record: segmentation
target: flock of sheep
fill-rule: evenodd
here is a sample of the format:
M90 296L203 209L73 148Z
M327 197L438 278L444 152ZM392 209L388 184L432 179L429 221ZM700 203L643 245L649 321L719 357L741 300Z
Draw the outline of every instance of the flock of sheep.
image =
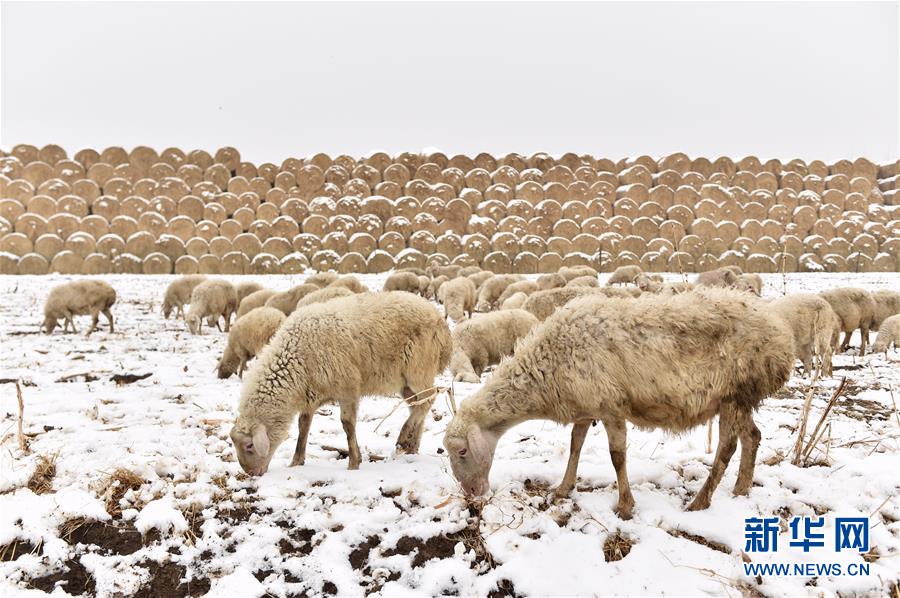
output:
M256 359L244 380L231 437L241 467L252 476L265 473L278 446L288 438L295 416L300 431L291 465L303 465L311 421L320 405L337 402L349 449L349 469L359 468L361 458L355 428L358 401L365 395L401 395L410 411L397 439L397 452L417 453L425 419L438 393L434 378L448 368L455 380L478 384L488 366L499 364L479 390L458 406L443 441L454 474L468 496L486 494L496 442L514 425L533 418L573 425L570 458L556 496L566 496L574 486L581 447L591 423L600 421L606 429L619 492L617 514L628 519L634 505L626 471L626 420L640 427L682 432L719 416L719 444L707 481L688 508L705 509L740 440L742 457L734 493L745 494L751 486L760 433L751 416L762 400L786 383L798 358L807 372L830 374L833 351L846 350L853 330L861 332L860 356L865 354L870 329L879 331L872 350L881 352L900 345L900 292L848 288L762 299L760 277L732 267L702 273L692 282L667 283L635 266L621 267L602 285L591 267L566 267L530 280L519 274L495 274L474 266L448 265L391 272L380 292L371 292L354 276L321 271L306 278L304 283L280 293L249 282L236 284L202 275L180 276L165 289L162 314L182 316L193 335L223 322L229 340L218 364L218 377L243 376L248 360ZM102 280L80 279L54 287L46 301L43 328L49 334L61 319L75 331L73 315L92 315L91 335L102 312L113 330L114 289ZM634 384L633 372L644 371L640 384Z

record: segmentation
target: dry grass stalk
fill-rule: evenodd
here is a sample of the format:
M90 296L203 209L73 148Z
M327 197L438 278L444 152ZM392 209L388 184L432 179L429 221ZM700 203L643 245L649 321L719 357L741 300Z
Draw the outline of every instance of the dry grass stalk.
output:
M37 459L37 464L33 473L27 482L26 487L36 494L44 494L53 491L53 480L56 474L56 461L58 457L58 453L54 453L49 456L43 455L39 455Z
M841 381L837 388L828 402L814 429L809 442L802 454L803 459L807 460L812 452L814 447L817 445L825 431L824 425L828 416L837 400L843 392L846 386L846 377L842 377Z
M376 433L384 422L392 416L401 405L405 404L411 406L420 405L432 400L431 391L440 392L448 389L441 387L433 386L416 393L407 398L398 400L390 412L382 418L376 426L374 430ZM415 401L410 400L424 394L425 394L424 398L419 399Z
M100 482L100 486L98 489L98 495L103 499L106 510L113 517L120 515L122 510L120 504L121 501L129 490L137 490L144 484L145 480L132 471L125 468L117 468Z
M20 449L22 450L23 454L28 454L29 450L27 441L23 431L24 409L24 402L21 388L20 381L16 380L15 384L18 404L19 411L17 425L18 434L17 435Z
M798 438L794 450L794 456L792 460L792 464L799 465L802 453L803 441L806 431L815 385L818 379L818 373L815 373L810 383L798 423Z

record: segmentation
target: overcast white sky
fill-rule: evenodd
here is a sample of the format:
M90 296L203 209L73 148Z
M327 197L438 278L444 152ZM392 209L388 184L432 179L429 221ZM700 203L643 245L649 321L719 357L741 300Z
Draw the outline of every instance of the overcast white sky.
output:
M197 148L238 147L246 160L281 162L282 158L320 152L362 155L375 148L393 152L434 146L446 152L579 152L611 157L684 151L691 155L838 159L863 155L881 162L899 157L898 3L488 3L34 3L2 2L0 142L6 150L16 143L57 143L69 150L110 145Z

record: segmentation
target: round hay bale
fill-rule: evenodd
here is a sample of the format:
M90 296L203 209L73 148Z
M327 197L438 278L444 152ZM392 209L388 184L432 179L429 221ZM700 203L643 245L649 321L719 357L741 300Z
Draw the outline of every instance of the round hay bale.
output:
M719 259L714 254L705 253L696 258L695 262L696 272L708 272L717 269L720 265Z
M101 216L97 215L89 215L81 219L79 228L83 231L88 233L96 239L98 239L109 232L109 224L107 220Z
M198 256L188 255L183 255L176 260L174 266L174 273L180 275L186 275L197 274L199 271L199 265Z
M540 217L545 219L550 223L554 223L562 217L562 207L559 202L551 199L547 199L542 201L535 205L534 211L535 217Z
M303 220L302 229L304 233L311 234L319 238L323 238L329 231L328 221L324 216L316 215L312 215Z
M571 220L566 219L562 219L557 221L553 228L552 234L555 236L562 237L570 240L582 232L578 224Z
M539 270L539 259L537 255L529 252L521 252L513 258L512 269L512 273L523 274L536 274Z
M626 236L632 234L632 223L631 219L622 215L618 215L609 219L608 221L611 232L616 232L622 236Z
M440 267L450 265L450 260L447 256L437 253L426 256L426 269L434 267Z
M394 258L391 254L381 250L376 250L371 253L366 261L366 271L369 273L379 273L386 272L394 268L396 263Z
M283 216L288 218L300 224L305 218L309 216L309 212L307 204L301 199L293 198L287 200L282 204L280 209Z
M498 222L497 230L500 232L506 232L511 233L519 237L527 233L528 223L526 219L516 216L507 216Z
M261 253L271 255L280 260L289 254L293 252L293 248L290 242L286 238L280 237L271 237L262 244Z
M479 216L489 218L498 223L506 214L506 205L499 201L489 199L482 202L476 207L476 214Z
M351 178L350 173L342 167L337 165L333 165L324 170L324 176L325 182L333 184L339 187L343 187Z
M281 259L280 265L280 269L283 274L297 274L305 272L309 267L309 261L306 256L298 252L294 252Z
M866 233L861 233L854 238L852 245L855 252L860 253L872 259L878 254L879 248L879 244L875 237Z
M412 179L409 169L402 164L394 163L385 168L382 173L383 181L391 182L403 187Z
M649 200L649 187L642 184L632 184L618 187L616 190L616 199L629 199L638 205Z
M250 266L250 258L243 251L231 251L223 256L219 261L219 269L222 274L243 274L248 273ZM202 259L201 264L202 267Z
M272 254L262 253L258 253L251 261L248 267L248 273L257 275L268 274L280 274L282 271L280 259Z
M100 253L91 253L83 258L80 274L89 275L94 275L107 274L113 271L113 267L112 262L108 256Z
M846 261L847 271L860 273L873 271L872 257L859 252L850 253Z
M14 199L18 201L23 205L27 204L29 199L34 196L34 186L27 181L20 179L16 179L7 183L3 199Z
M414 228L410 221L406 217L400 216L393 216L385 222L384 228L385 232L396 232L405 239L408 239L410 235L414 232Z
M377 241L373 235L366 233L354 233L349 239L347 245L348 251L358 253L364 257L364 258L370 255L377 247Z
M893 272L897 270L897 263L898 261L896 252L893 256L890 253L880 252L873 258L871 265L871 271L876 272Z
M576 235L572 240L572 247L575 252L582 253L588 255L593 255L601 250L601 243L597 237L589 234L581 233L583 234Z
M425 213L433 217L435 221L439 221L444 218L446 210L446 204L442 199L435 197L431 197L424 201L421 206L421 210Z
M850 255L853 246L849 240L841 238L834 238L826 241L827 247L823 247L816 253L822 255L830 253L842 256L846 258Z
M113 233L109 233L97 239L96 247L96 251L105 255L111 258L114 258L126 252L125 251L126 244L123 238L119 235Z
M517 236L511 233L498 232L491 238L491 249L496 252L504 253L510 256L511 258L521 250Z
M659 226L659 236L677 245L681 239L685 236L686 232L685 226L677 220L669 219L662 222Z
M71 194L62 196L57 203L57 208L62 211L71 214L80 218L87 216L89 212L87 203L81 198Z
M204 180L212 183L218 190L222 191L227 190L229 181L231 178L231 173L223 164L215 163L204 169Z
M199 195L198 191L204 189L212 193L216 191L215 186L203 180L203 170L195 165L185 164L178 167L175 175L169 178L179 179L188 186L191 192Z
M373 214L362 214L357 221L357 229L359 232L366 233L376 238L380 236L384 231L383 223L379 217Z
M691 187L686 185L681 185L674 191L673 206L678 205L692 207L699 201L699 193Z
M512 189L515 189L521 181L519 174L520 171L525 170L524 164L520 167L515 167L510 164L504 164L491 173L491 179L493 183L505 184Z
M322 243L320 238L314 235L307 233L302 233L293 237L292 242L292 246L295 252L299 252L305 255L309 259L317 252L322 249Z
M58 213L47 219L47 232L54 232L64 239L68 238L73 233L78 232L80 224L80 219L70 214L62 213Z
M225 255L233 250L232 239L224 236L217 236L209 241L209 253L221 259Z
M134 256L142 261L147 256L155 251L156 247L156 240L150 233L143 231L136 231L126 237L125 252Z
M485 270L493 272L496 274L506 274L512 272L512 260L507 254L500 252L491 252L486 255L482 261L482 266Z
M113 177L114 171L112 166L104 162L96 162L87 168L87 177L102 188L104 188L107 182Z
M71 251L83 258L95 251L96 243L95 239L89 234L84 232L75 232L65 240L64 249Z
M92 209L92 213L95 215L101 216L109 221L120 215L120 203L118 199L110 196L101 196L93 202Z
M142 262L142 268L141 270L143 274L152 274L156 275L171 274L173 270L173 264L171 259L162 253L154 252L145 257Z
M48 260L49 260L60 251L64 248L64 241L58 235L52 234L43 234L35 240L33 250ZM5 251L20 256L26 253L19 253L2 247L5 245L6 237L0 242L0 251Z
M403 235L396 231L387 231L378 238L378 247L379 249L388 253L393 256L397 256L402 251L406 248L406 242Z
M204 204L201 220L207 220L219 225L226 220L227 216L225 208L220 204L216 202L211 202L205 205Z
M829 205L838 208L840 212L844 211L847 194L844 193L836 189L830 189L825 191L821 197L822 205ZM806 198L805 194L810 192L803 191L799 196ZM818 198L814 193L813 195L814 200Z
M436 244L434 236L431 232L424 230L418 230L411 235L408 241L408 246L427 255L434 253Z
M254 192L248 191L237 195L238 199L238 203L241 208L247 208L255 213L259 208L261 203L259 196ZM270 203L271 206L277 209L274 203Z
M374 195L383 197L394 200L403 195L403 187L396 183L388 181L382 181L373 189Z
M83 262L83 257L69 250L63 250L55 255L50 262L50 267L49 271L62 274L80 274Z
M103 150L100 155L100 161L113 166L117 166L121 164L127 164L129 160L129 155L122 147L116 146L111 146Z
M435 239L435 251L439 253L447 256L452 259L464 252L462 241L459 235L453 232L447 231Z
M723 240L726 244L726 246L730 246L740 235L740 229L736 223L730 220L726 220L718 223L716 226L716 231L715 236Z
M167 228L168 233L176 236L185 242L196 235L196 226L194 221L185 216L177 216L168 221Z
M221 235L229 239L231 239L244 232L243 225L233 219L227 219L219 224L219 231Z
M241 232L248 230L253 221L256 219L255 214L255 210L247 207L241 207L234 211L232 218L228 220L236 221L241 226Z
M490 242L488 237L484 235L476 233L464 235L462 240L463 244L464 252L473 258L476 263L481 263L490 251Z
M48 232L55 232L46 219L36 214L24 213L16 218L14 224L14 231L23 234L33 242L39 236Z
M546 241L540 237L533 235L525 235L521 237L519 242L521 251L532 253L539 256L546 252Z
M67 195L71 195L71 186L59 179L52 178L47 180L46 180L36 187L35 192L36 195L46 195L57 200Z
M469 171L465 174L465 183L467 187L471 188L483 193L492 185L492 177L488 171L480 168L476 168ZM501 183L508 189L514 188L507 184ZM498 183L501 181L493 181L494 183Z
M337 271L342 274L361 273L365 273L367 270L367 265L366 260L361 254L354 252L348 252L341 257L337 265Z
M166 178L179 176L177 170L172 166L163 162L157 162L149 167L148 177L156 181L159 181Z
M86 170L90 168L94 164L100 161L100 154L95 150L88 147L77 152L72 158L77 162Z
M441 183L448 185L452 189L454 198L465 186L465 171L452 167L448 167L441 172Z
M748 238L754 241L758 240L762 236L764 235L764 231L762 223L758 220L754 219L746 219L742 224L740 230L741 236Z
M259 238L254 233L243 233L236 236L232 241L232 248L233 252L239 252L248 257L248 261L260 253L262 246ZM225 267L223 261L223 268Z
M393 208L394 217L402 217L408 221L412 219L420 212L421 206L419 200L411 196L404 196L395 200ZM389 222L390 218L387 219Z
M441 228L437 220L431 214L425 213L420 213L415 216L412 221L413 229L414 232L419 231L428 232L432 234L432 235L439 234Z
M119 202L119 215L127 216L136 220L144 213L149 212L156 214L166 220L174 216L174 210L168 210L170 199L163 197L159 197L155 198L153 205L146 199L136 196L129 196Z
M703 253L704 241L699 236L692 234L687 234L677 244L679 252L687 253L693 256L696 261Z
M618 253L620 243L623 237L622 235L616 232L609 232L603 234L598 237L598 240L601 244L601 250L614 255Z
M774 256L780 252L781 246L774 238L764 236L755 243L753 250L748 253L758 253L769 256Z
M568 239L560 237L555 237L551 236L547 241L547 251L557 253L562 256L564 256L573 251L572 242Z
M360 204L361 214L369 214L377 216L382 222L395 215L394 207L394 203L386 197L376 195L365 198Z
M840 219L835 225L835 234L844 239L851 240L853 239L862 232L862 224L854 220L846 219Z
M649 200L638 206L638 216L644 218L649 218L653 219L657 222L660 222L665 219L666 215L665 209L659 204L651 200Z
M21 275L43 275L49 273L50 264L49 260L42 256L36 253L30 253L18 258L17 273Z
M655 238L647 243L648 250L667 257L675 251L675 245L671 242L665 239L659 238Z
M580 225L585 220L590 217L587 205L583 201L575 200L566 201L562 206L562 217L574 221Z
M463 268L472 267L476 267L480 270L481 268L472 257L467 254L463 253L453 259L449 265L457 265Z
M167 229L167 224L165 220L160 214L153 212L143 212L138 219L139 230L141 230L149 233L155 237L165 233Z
M124 178L113 176L106 180L102 185L102 194L113 196L122 199L133 194L133 187L130 181Z
M696 272L695 258L692 254L681 251L676 251L669 256L668 261L667 270L671 272Z
M36 195L27 200L26 207L22 209L22 205L19 201L10 199L2 201L8 202L6 209L10 220L13 220L26 211L48 218L57 213L58 213L57 201L51 197L44 195Z
M650 251L641 256L640 261L640 267L645 272L665 272L668 264L667 256L662 256L656 252Z
M19 200L11 199L0 199L0 217L4 218L7 222L14 222L17 218L26 213L26 207ZM29 209L29 211L34 212L34 210Z
M551 252L545 252L538 258L538 273L555 273L563 266L563 258L559 254Z
M632 233L642 238L648 242L660 235L660 228L656 221L647 217L640 217L635 219L632 225Z
M271 226L268 222L261 220L254 220L250 225L247 231L247 233L255 235L262 243L271 236Z
M53 173L52 166L42 161L36 161L24 165L22 169L22 178L30 183L35 188L36 188L51 177Z
M167 234L163 234L157 238L156 245L157 252L167 256L172 263L173 263L186 252L186 246L183 240L175 235Z
M610 260L610 267L613 269L625 266L631 266L629 265L639 266L640 262L639 257L630 252L621 252Z
M340 216L346 216L356 220L362 213L362 201L360 198L352 196L346 196L348 197L343 197L336 202L335 209L336 214Z
M177 205L173 199L165 196L155 196L147 203L138 200L134 205L146 206L146 208L142 207L141 209L149 209L155 211L168 220L178 216ZM128 198L123 203L123 212L136 218L137 214L129 214L126 207L133 198Z
M778 271L778 267L773 257L757 253L754 253L747 258L745 263L747 272L756 273L773 273Z
M529 203L535 205L544 200L546 196L544 192L544 188L538 183L533 181L525 181L515 186L515 198L520 199ZM500 185L509 188L502 183L497 183L494 187Z
M803 178L799 173L787 171L781 174L778 180L778 187L781 189L789 189L798 193L804 189L804 183Z
M477 216L473 216L467 224L466 232L470 234L478 234L490 238L497 232L497 224L492 219Z
M465 225L472 216L472 209L468 203L461 199L454 199L449 202L446 205L444 220L453 223L457 223Z
M429 161L428 163L422 164L415 172L414 178L422 180L431 185L441 182L441 175L442 169L439 165Z
M619 244L619 251L622 252L624 251L632 253L638 256L642 256L647 250L647 241L641 237L636 235L626 235Z
M35 248L35 244L29 237L22 233L18 232L13 232L5 234L0 241L0 252L5 253L9 253L17 257L21 257L28 253L32 252ZM37 237L37 240L48 235L45 234Z
M210 252L210 244L206 239L198 237L193 237L184 245L184 252L188 255L196 259L205 254ZM176 274L177 272L178 263L181 256L175 256ZM227 252L225 250L222 255Z
M178 200L176 207L176 211L177 215L186 217L196 222L204 218L205 208L206 207L201 199L193 195L187 195ZM224 220L224 209L220 211Z
M846 195L845 202L845 212L857 212L865 214L868 210L869 204L863 195L855 192Z
M198 274L206 274L206 275L226 273L222 271L222 262L224 256L221 258L215 255L207 254L202 256L198 260ZM247 258L241 254L235 252L234 257L228 259L232 269L242 268L242 260Z
M408 248L400 252L396 257L396 266L398 269L407 268L417 268L424 269L427 265L427 260L425 255L414 249Z

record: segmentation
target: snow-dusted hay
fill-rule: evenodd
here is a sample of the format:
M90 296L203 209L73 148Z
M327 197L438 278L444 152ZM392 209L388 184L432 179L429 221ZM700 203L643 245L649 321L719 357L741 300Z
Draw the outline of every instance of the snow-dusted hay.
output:
M184 318L184 306L190 303L191 296L194 289L208 278L204 275L188 275L179 278L170 283L166 289L162 306L162 313L167 320L171 314L173 309L176 311L176 317Z
M485 368L498 363L502 357L513 354L517 341L525 336L539 322L532 314L520 309L511 309L478 315L457 326L453 333L453 351L449 366L455 381L478 383Z
M564 424L573 423L572 446L567 469L556 495L565 497L574 487L580 450L593 420L601 420L607 430L611 459L617 474L619 498L616 510L622 518L629 518L634 504L625 468L626 420L641 428L659 428L678 433L700 425L719 414L719 444L708 479L688 510L706 509L740 439L743 450L734 494L746 494L751 487L756 454L761 435L751 416L762 400L789 380L793 359L790 333L779 319L766 313L766 305L733 290L709 289L670 297L656 296L637 301L585 297L534 329L516 349L515 357L503 361L490 379L476 394L462 402L443 439L454 474L468 494L483 495L489 488L488 477L497 441L512 426L531 419L546 419ZM639 371L652 372L653 376L633 376Z
M101 280L87 279L81 279L57 285L50 291L44 306L44 318L41 329L48 334L52 333L60 319L64 320L64 333L70 326L73 332L77 332L74 323L73 317L79 315L91 315L93 321L85 336L89 335L97 328L99 315L102 312L108 321L110 332L114 332L114 321L110 309L115 302L117 297L116 292L109 284Z
M322 289L315 284L305 283L294 286L286 291L275 293L266 300L265 305L279 309L286 315L290 315L296 308L298 302L306 296Z
M238 283L235 287L239 309L242 302L245 298L253 293L263 289L264 288L260 283L247 281Z
M541 321L545 320L557 310L575 298L590 295L617 298L632 298L633 296L628 290L609 287L594 288L590 287L566 287L538 291L529 296L521 308L531 313Z
M298 301L296 305L296 309L319 303L328 302L332 300L357 294L345 287L338 286L336 287L328 287L311 292Z
M456 322L460 322L467 316L471 316L476 300L476 291L474 283L466 277L458 277L447 281L441 285L437 293L437 298L444 308L444 316L452 318Z
M500 274L489 278L482 284L479 290L476 305L476 310L482 312L490 311L495 308L499 298L507 287L514 283L524 280L524 276L517 274Z
M521 309L529 295L523 292L517 292L502 302L500 310Z
M404 291L412 293L419 294L420 290L420 283L419 276L412 272L395 272L388 276L383 286L383 291Z
M500 306L510 297L518 293L523 293L529 295L540 289L535 281L521 280L507 286L496 302Z
M892 344L894 348L900 348L900 314L887 317L880 325L879 331L875 341L872 347L872 352L884 352L886 355Z
M330 283L327 288L343 287L355 293L361 293L368 292L368 288L356 277L351 275L345 275Z
M326 287L339 278L337 273L330 271L325 271L323 272L318 272L308 277L304 282L308 284L316 285L322 288Z
M806 375L813 375L813 357L817 358L816 370L819 374L832 375L832 357L840 332L840 324L837 316L827 301L815 294L794 294L777 299L768 304L773 314L782 319L791 331L795 358L801 360Z
M751 293L759 297L762 291L763 283L761 276L758 274L741 274L733 285L735 289Z
M278 293L271 289L261 289L245 297L240 303L237 312L237 318L240 318L255 308L265 306L268 300Z
M549 274L544 274L538 277L537 282L539 290L546 290L566 286L566 279L562 277L559 273L547 273Z
M217 368L219 378L227 378L236 372L241 378L247 362L258 354L276 332L286 318L285 314L277 309L263 306L255 308L236 320L229 333L227 345L218 363Z
M741 272L734 272L738 268L733 266L719 268L698 274L694 281L695 286L699 286L730 287L735 285Z
M639 266L633 265L629 265L627 266L619 266L610 276L606 282L607 286L615 284L627 284L634 283L635 279L643 273L643 271Z
M192 334L202 334L202 321L205 317L210 326L214 325L219 328L218 320L221 316L225 320L224 331L229 332L231 316L237 311L237 295L233 285L229 282L221 279L212 279L201 282L192 292L190 306L186 318L188 328Z
M861 339L860 356L864 356L868 340L868 331L873 321L875 314L875 303L870 293L863 289L847 287L822 291L819 295L828 302L840 320L841 329L845 335L840 347L842 351L849 347L850 338L854 330L859 329L861 333Z
M306 442L312 418L319 406L326 403L338 403L349 447L349 469L358 469L361 460L355 429L357 407L361 396L401 394L409 404L410 414L397 437L398 452L414 453L418 451L424 420L436 395L434 379L448 364L452 348L452 340L447 324L431 303L405 292L357 294L297 310L282 326L261 354L243 384L237 418L231 434L240 464L247 473L258 476L266 471L276 448L288 438L292 418L299 413L299 437L291 465L303 465L305 458Z

